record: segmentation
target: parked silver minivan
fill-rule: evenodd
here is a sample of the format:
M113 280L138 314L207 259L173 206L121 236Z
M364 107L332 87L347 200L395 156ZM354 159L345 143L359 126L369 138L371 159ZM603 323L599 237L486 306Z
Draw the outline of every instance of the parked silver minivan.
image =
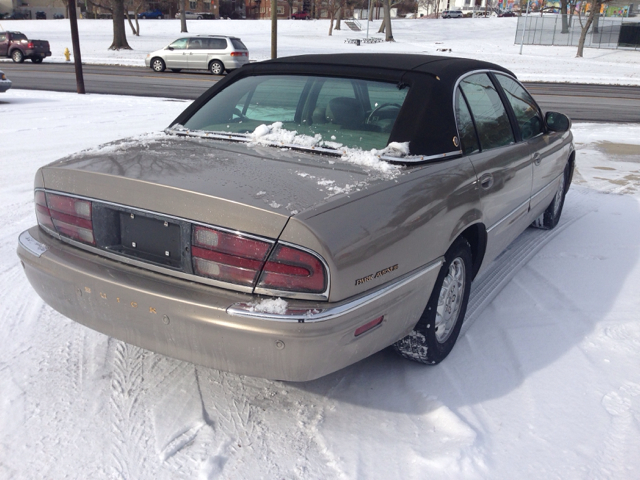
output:
M221 75L225 70L229 72L249 63L249 51L239 38L219 35L201 35L197 36L179 38L163 49L148 54L145 60L146 66L157 72L163 72L167 67L176 73L184 69L210 70L212 74Z

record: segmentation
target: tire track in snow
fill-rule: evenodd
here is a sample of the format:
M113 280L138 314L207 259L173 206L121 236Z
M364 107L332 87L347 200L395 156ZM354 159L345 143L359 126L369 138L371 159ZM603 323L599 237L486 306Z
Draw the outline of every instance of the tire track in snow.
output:
M114 477L126 479L154 478L152 466L148 463L149 453L155 448L151 441L155 437L148 430L153 427L148 418L144 403L146 390L144 383L145 361L148 352L141 348L113 339L109 339L112 354L111 391L110 402L112 419L113 447L111 454L113 461Z

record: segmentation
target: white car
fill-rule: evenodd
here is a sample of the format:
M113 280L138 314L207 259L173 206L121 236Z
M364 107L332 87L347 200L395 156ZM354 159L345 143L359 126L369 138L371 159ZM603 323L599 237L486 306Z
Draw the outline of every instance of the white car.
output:
M200 12L185 11L185 18L188 19L195 19L199 20L204 18L204 14ZM182 13L178 12L175 15L176 20L181 18L181 14Z
M463 14L461 10L444 10L442 14L442 18L463 18Z
M162 49L148 54L145 61L146 66L157 72L162 72L167 68L175 72L185 69L209 70L213 75L221 75L225 70L229 72L249 63L249 51L239 38L220 35L199 35L180 38L176 40L169 45Z
M5 92L12 86L12 82L8 79L4 73L4 72L0 71L0 93Z

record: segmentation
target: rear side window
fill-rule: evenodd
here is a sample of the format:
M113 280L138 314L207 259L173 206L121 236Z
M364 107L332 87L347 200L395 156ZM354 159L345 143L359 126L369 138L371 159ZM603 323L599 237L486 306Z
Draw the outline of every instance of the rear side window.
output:
M479 151L479 147L474 124L469 110L466 101L459 88L456 91L456 103L455 107L456 119L461 147L464 154L470 154Z
M234 38L232 38L230 39L234 48L234 49L241 50L248 50L247 48L240 39Z
M487 74L482 73L468 76L461 81L460 87L467 101L474 120L482 150L490 149L508 145L515 142L515 140L507 112L497 91Z
M498 74L495 75L502 87L515 114L522 136L523 140L533 137L543 132L543 126L542 117L533 99L525 89L518 83L514 80L504 75Z
M226 39L222 38L210 38L205 40L207 40L207 49L219 50L223 50L227 48L227 43Z

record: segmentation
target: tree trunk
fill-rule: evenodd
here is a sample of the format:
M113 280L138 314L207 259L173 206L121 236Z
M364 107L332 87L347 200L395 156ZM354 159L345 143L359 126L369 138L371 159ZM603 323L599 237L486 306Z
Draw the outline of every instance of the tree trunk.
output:
M133 34L136 36L139 36L139 25L137 19L137 14L136 17L136 25L134 26L132 21L128 13L128 12L125 11L126 18L129 24Z
M600 13L600 9L598 9L598 12L596 12L593 23L593 33L599 33L599 25Z
M561 8L562 22L562 28L561 33L564 34L568 34L569 32L567 14L568 3L567 0L561 0L561 5L560 10Z
M330 25L328 35L331 36L332 36L333 27L334 23L334 11L331 9L329 9L330 17Z
M341 5L337 12L336 24L334 29L337 30L341 30L341 20L343 7Z
M594 4L591 9L589 16L585 25L583 26L581 34L578 45L578 49L576 57L583 57L583 51L586 38L588 31L592 24L596 15L596 11L599 13L601 2L601 0L595 0Z
M113 16L113 40L112 44L109 48L110 50L131 49L131 48L128 44L126 37L124 11L124 0L112 0Z
M384 14L383 25L385 25L385 41L390 42L394 41L392 33L391 21L390 10L390 0L384 0L383 6Z
M180 3L180 14L181 33L188 33L186 19L185 12L186 0L182 0L178 3Z

